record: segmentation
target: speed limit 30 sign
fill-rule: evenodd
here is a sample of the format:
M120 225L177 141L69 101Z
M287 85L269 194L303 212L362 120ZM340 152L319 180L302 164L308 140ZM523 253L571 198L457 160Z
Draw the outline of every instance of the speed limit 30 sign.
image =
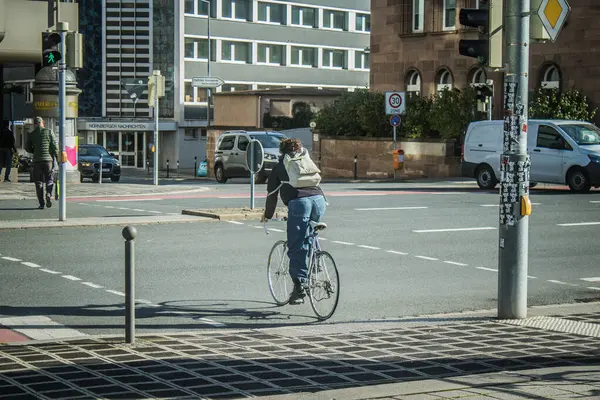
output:
M404 114L405 110L405 92L385 92L385 105L386 115L400 114Z

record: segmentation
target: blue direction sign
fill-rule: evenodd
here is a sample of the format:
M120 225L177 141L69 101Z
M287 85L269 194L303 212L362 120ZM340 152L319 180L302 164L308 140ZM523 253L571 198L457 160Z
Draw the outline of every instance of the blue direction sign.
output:
M395 127L399 126L401 123L401 117L397 114L390 116L390 124Z

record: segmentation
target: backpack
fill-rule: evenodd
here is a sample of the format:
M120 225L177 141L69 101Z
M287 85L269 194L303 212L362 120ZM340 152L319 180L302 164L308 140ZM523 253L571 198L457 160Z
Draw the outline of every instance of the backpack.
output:
M318 186L321 180L320 171L309 155L308 151L304 150L302 153L291 156L288 154L284 155L283 162L284 166L289 177L289 181L285 182L296 188L311 187Z

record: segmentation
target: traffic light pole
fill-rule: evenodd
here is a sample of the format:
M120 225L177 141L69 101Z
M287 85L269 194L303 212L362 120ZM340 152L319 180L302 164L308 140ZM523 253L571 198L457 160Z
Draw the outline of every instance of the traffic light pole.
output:
M65 135L66 115L66 53L66 39L68 28L68 23L64 22L57 22L57 29L61 37L60 46L60 52L62 56L58 64L58 76L59 90L58 94L59 134L59 143L60 151L58 163L59 165L59 221L66 221L66 159Z
M158 185L158 174L159 164L158 152L159 148L158 144L159 138L159 98L158 94L159 76L155 73L158 71L154 71L153 75L154 75L154 113L154 159L153 182L154 185Z
M527 289L529 216L530 212L529 191L529 158L527 154L527 122L529 55L529 38L530 0L505 0L504 19L505 41L507 60L504 83L504 150L501 160L499 248L498 301L498 319L521 319L527 317Z

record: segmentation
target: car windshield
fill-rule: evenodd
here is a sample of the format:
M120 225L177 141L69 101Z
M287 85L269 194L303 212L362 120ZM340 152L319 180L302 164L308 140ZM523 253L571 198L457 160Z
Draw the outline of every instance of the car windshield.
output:
M282 138L283 140L283 135L251 135L250 134L251 138L259 140L263 148L279 148L279 145Z
M564 125L560 125L561 129L567 133L578 145L595 145L600 144L600 129L592 124L566 124Z
M106 156L110 156L110 155L104 148L100 147L81 147L77 150L79 150L79 155L82 156L97 156L97 157L101 156L105 157Z

